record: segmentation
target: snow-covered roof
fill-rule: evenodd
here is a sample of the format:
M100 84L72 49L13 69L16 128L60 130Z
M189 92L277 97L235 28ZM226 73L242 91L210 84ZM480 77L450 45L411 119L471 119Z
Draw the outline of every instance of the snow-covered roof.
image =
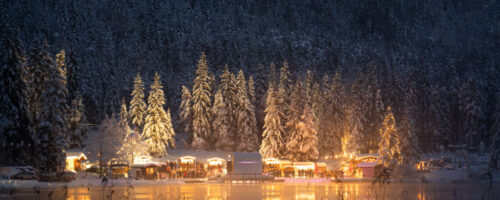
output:
M313 162L293 162L293 165L296 166L313 166L316 164Z
M66 158L69 159L82 159L82 158L86 160L87 160L87 158L83 152L77 151L69 151L67 152L66 153Z
M229 160L229 158L230 152L216 151L196 151L189 149L171 149L173 150L169 150L168 155L163 157L157 160L165 162L166 161L174 161L182 157L187 156L191 156L195 158L196 160L201 161L207 161L208 159L216 157L221 158L228 160Z
M161 163L157 162L152 162L148 163L144 163L136 164L132 165L132 167L161 167Z
M357 166L357 167L364 168L368 168L375 167L377 164L377 162L360 162Z
M379 156L379 154L356 154L356 158L360 159L370 157L378 158Z

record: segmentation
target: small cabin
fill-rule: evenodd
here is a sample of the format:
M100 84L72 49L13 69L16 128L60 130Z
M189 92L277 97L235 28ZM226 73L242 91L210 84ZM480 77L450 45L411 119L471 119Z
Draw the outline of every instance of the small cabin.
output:
M327 172L327 164L324 162L317 162L316 165L316 169L315 171L316 175L323 176L325 176Z
M378 163L374 161L372 162L361 162L357 164L357 166L360 170L361 174L359 176L363 177L364 178L371 178L375 177L375 167L377 164Z
M356 154L348 160L343 163L342 164L342 170L346 177L355 177L359 178L366 177L373 177L374 172L374 168L376 165L379 158L379 154Z
M156 162L149 162L151 163L134 164L132 167L132 168L137 170L135 175L136 179L146 179L153 180L160 179L159 169L161 166L161 164Z
M75 172L80 171L85 169L84 164L83 162L87 160L87 158L83 152L66 152L66 165L65 170Z
M114 160L110 162L111 176L113 179L122 178L128 178L128 175L129 165L127 161L118 160Z

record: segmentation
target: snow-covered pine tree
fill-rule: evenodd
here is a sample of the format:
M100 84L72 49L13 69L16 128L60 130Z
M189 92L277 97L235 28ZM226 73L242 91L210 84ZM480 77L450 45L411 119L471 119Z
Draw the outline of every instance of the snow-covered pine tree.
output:
M167 118L165 122L166 126L167 136L167 140L171 148L175 148L175 131L173 126L173 122L172 121L170 108L168 108L167 111Z
M363 86L364 90L364 94L362 100L362 104L363 112L365 116L365 122L363 122L364 127L363 132L367 137L367 152L373 152L378 149L377 144L379 143L380 135L377 133L381 126L385 113L384 107L380 91L377 77L375 73L375 68L371 64L367 72Z
M368 141L368 136L363 134L364 126L365 121L366 123L366 118L364 113L363 104L364 106L363 97L364 93L363 90L364 78L363 73L359 72L354 83L352 84L351 89L351 110L349 118L349 123L351 124L350 131L351 131L350 138L350 145L351 143L350 149L358 153L364 152L368 152L368 148L369 146Z
M464 124L465 132L465 140L466 144L470 147L476 147L479 143L483 128L483 122L485 118L485 113L483 109L484 99L475 80L470 77L467 82L462 86L460 93L461 105L461 109L464 114L464 118L465 122Z
M76 149L83 148L85 145L84 141L87 135L88 129L89 129L86 123L86 119L84 111L84 105L82 102L82 98L78 95L71 103L71 108L70 110L71 114L69 118L69 123L70 123L69 127L70 139L70 149Z
M324 111L321 117L318 130L319 144L320 154L323 155L334 156L342 151L342 144L341 142L344 136L344 123L347 119L346 114L346 109L344 105L345 101L345 95L344 88L341 82L341 78L339 73L336 73L330 88L328 88L332 91L327 92L331 97L329 101L325 103L323 109Z
M265 158L281 158L282 154L284 142L283 133L284 131L281 118L282 114L278 108L276 96L276 92L272 83L268 87L265 112L266 114L264 122L264 130L262 135L263 139L259 151L261 155Z
M398 137L396 125L395 121L394 116L390 107L387 107L387 114L383 121L382 126L380 130L380 139L378 153L382 159L380 163L387 167L394 167L401 162L401 153L399 148L400 142Z
M64 94L65 100L65 104L64 108L63 113L65 113L65 117L64 121L68 124L65 125L66 129L68 129L70 124L70 120L69 119L71 115L70 107L70 101L68 101L68 95L69 93L67 87L67 80L66 78L67 74L66 63L65 65L66 60L65 53L64 49L59 51L56 55L55 65L61 79L61 86L60 88ZM66 140L69 142L71 135L65 132Z
M288 151L288 158L293 161L316 161L319 155L317 145L318 147L318 143L317 132L313 121L313 117L309 107L306 104L303 113L298 121L295 125L294 129L291 133L290 138L286 144Z
M25 76L25 69L26 57L21 43L18 39L16 33L10 33L7 37L3 39L0 51L1 58L0 63L0 134L0 158L5 165L21 165L34 164L30 159L36 152L34 149L37 142L37 138L33 131L29 129L30 122L28 112L27 86Z
M410 127L412 123L410 122L409 109L406 105L401 117L400 122L397 126L397 130L400 141L399 148L401 152L401 160L403 164L412 165L419 161L421 151L420 153L418 138L415 134L414 129Z
M232 92L235 90L232 87L232 82L231 73L229 70L227 65L225 65L225 67L222 72L222 73L219 78L220 79L220 83L218 87L219 90L221 90L221 93L223 97L227 102L229 99L229 97L233 96Z
M214 104L212 110L213 115L214 113L214 119L213 124L214 130L214 134L217 134L216 140L214 141L215 149L219 150L228 151L232 151L234 146L234 136L231 130L231 125L230 123L232 118L228 110L220 89L216 93L214 98Z
M196 150L205 150L211 147L207 138L211 137L211 110L210 112L211 104L211 95L212 91L211 84L209 75L209 71L206 60L206 56L203 52L197 64L196 77L194 80L192 99L193 104L192 105L192 122L193 140L191 144L191 147Z
M179 120L178 126L179 124L179 130L184 133L187 134L187 139L186 143L191 144L193 137L191 130L192 117L191 104L191 93L187 87L183 85L182 88L181 103L180 107Z
M148 98L148 107L146 111L147 114L145 118L145 122L143 131L142 136L146 143L148 147L148 152L151 156L155 157L159 157L163 156L167 154L167 148L174 145L174 139L175 133L172 132L169 127L172 127L171 121L169 121L169 117L165 111L163 107L165 103L165 99L160 79L160 76L156 72L154 79Z
M38 126L39 122L37 118L39 115L41 107L39 100L41 95L45 89L46 82L49 78L50 74L50 69L53 61L50 54L47 51L45 46L37 40L35 40L30 50L29 62L27 66L29 93L29 107L31 120L33 124L34 128Z
M67 149L68 144L67 125L68 125L67 116L68 107L67 105L66 96L67 92L64 85L64 81L65 79L60 72L60 70L57 66L51 65L49 69L49 77L46 82L43 92L39 99L40 112L37 118L39 121L38 127L36 128L40 141L39 154L45 156L41 156L40 161L41 162L39 167L41 171L49 173L62 172L65 167L65 154L62 150Z
M125 138L131 131L129 124L129 117L128 110L126 104L125 98L123 96L121 102L121 107L119 115L120 117L119 125L122 129L122 139L124 140Z
M306 106L304 97L304 93L301 79L297 81L293 87L290 97L290 104L288 108L288 121L286 121L284 128L284 132L283 136L286 146L290 142L292 135L297 131L296 127L300 122L301 117L303 114L305 106ZM287 147L283 150L282 155L288 158L292 156L290 153L291 149Z
M134 79L134 88L132 94L131 93L132 98L130 102L130 109L129 114L132 124L133 127L134 125L134 130L139 131L140 131L144 121L144 117L146 112L146 107L144 91L144 84L139 73L138 73Z
M290 107L289 107L291 103L290 100L291 96L290 96L292 84L290 72L288 70L288 63L285 61L282 66L280 70L280 74L278 86L277 91L277 102L278 108L282 114L281 119L283 120L283 124L287 125L290 118ZM288 133L287 128L285 128L285 131L283 136L286 141L287 139L289 134Z
M237 113L236 110L236 106L238 99L236 95L237 91L237 83L233 73L231 73L226 65L223 71L223 72L220 76L220 80L219 89L221 89L221 92L224 99L224 101L231 116L230 122L232 125L231 129L233 130L235 127L235 121Z
M237 144L237 151L246 152L250 152L258 150L258 137L256 131L256 123L254 107L251 103L248 94L247 84L242 69L238 73L237 80L238 90L237 94L238 98L237 111L238 112L237 117L236 129L237 133L236 138Z

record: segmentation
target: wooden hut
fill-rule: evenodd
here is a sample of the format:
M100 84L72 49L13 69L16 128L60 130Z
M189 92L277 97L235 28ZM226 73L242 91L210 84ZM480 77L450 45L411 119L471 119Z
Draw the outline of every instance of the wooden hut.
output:
M375 162L361 162L357 164L357 166L360 170L361 174L359 176L363 177L364 178L373 178L375 175L375 166L378 164Z
M131 165L133 169L137 169L138 174L135 175L136 179L144 179L155 180L160 178L159 169L161 166L161 164L157 162L151 162L147 163L143 163Z
M76 172L85 169L83 165L83 161L87 160L87 158L83 152L66 152L66 165L65 170L70 171Z

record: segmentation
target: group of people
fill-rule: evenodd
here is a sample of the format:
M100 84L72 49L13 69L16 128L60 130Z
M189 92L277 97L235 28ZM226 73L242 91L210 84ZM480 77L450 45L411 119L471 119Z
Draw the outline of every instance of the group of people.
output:
M297 172L299 177L314 177L315 175L314 171L312 170L300 169L299 168Z

